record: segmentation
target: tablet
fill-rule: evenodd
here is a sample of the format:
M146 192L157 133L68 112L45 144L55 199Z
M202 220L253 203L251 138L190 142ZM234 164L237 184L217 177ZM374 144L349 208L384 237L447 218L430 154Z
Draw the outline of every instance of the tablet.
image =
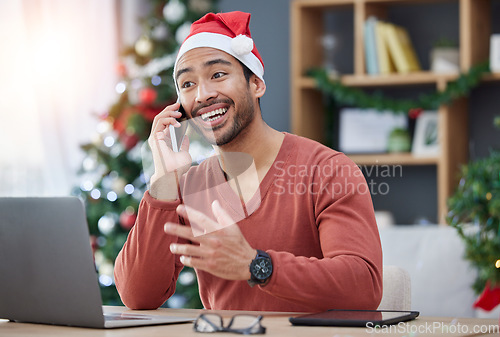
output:
M420 313L417 311L399 311L377 310L338 310L334 309L323 312L303 315L288 318L293 325L324 326L336 326L359 327L370 327L396 324L400 322L412 320L416 318Z

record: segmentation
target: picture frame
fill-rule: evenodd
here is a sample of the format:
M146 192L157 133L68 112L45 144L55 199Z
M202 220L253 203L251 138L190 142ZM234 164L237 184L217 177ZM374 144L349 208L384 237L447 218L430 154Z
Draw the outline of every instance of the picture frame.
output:
M439 116L437 111L423 111L416 121L412 147L412 154L415 156L436 156L440 153L439 130Z
M500 34L492 34L490 40L490 71L493 72L500 72Z

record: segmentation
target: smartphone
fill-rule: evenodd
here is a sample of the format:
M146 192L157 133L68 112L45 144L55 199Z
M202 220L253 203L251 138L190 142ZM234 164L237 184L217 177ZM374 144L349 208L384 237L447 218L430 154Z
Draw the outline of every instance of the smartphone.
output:
M186 121L187 117L186 113L184 109L181 105L178 111L181 112L182 116L176 120L181 123L181 126L177 128L173 127L173 125L169 125L169 129L173 151L175 152L179 152L185 135L187 130L188 124Z

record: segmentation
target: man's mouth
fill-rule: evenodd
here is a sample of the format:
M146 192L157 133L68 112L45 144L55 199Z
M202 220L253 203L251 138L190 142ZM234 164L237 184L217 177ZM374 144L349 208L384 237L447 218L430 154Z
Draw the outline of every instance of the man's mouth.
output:
M228 109L227 107L223 107L225 108L220 108L212 111L201 114L201 117L203 121L208 122L212 122L217 120L225 115Z

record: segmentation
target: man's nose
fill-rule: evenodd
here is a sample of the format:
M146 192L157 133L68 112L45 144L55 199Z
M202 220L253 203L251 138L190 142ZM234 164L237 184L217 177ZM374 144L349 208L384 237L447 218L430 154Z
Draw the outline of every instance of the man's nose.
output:
M205 82L199 83L197 90L197 101L198 103L202 103L214 98L216 98L218 94L216 90L214 85L208 82L204 81Z

